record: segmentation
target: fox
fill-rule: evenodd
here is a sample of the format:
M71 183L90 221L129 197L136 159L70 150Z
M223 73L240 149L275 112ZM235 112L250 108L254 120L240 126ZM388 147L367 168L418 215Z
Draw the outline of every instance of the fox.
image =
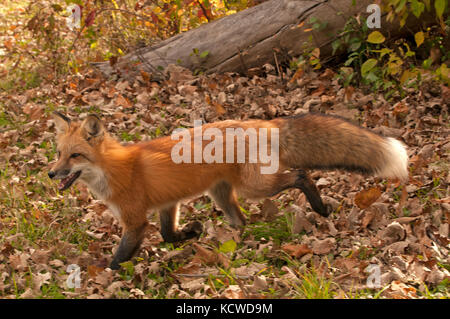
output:
M82 120L74 121L56 110L52 115L55 126L57 159L48 172L49 179L59 180L57 188L60 192L67 189L77 181L84 183L97 199L101 199L122 225L122 238L109 266L113 270L120 269L120 264L131 259L139 250L148 222L147 215L150 210L159 210L160 232L164 242L177 242L199 237L204 230L200 221L193 221L180 228L178 220L180 202L207 193L222 211L231 226L243 229L247 219L240 209L238 198L259 199L273 197L284 190L292 188L301 190L315 212L327 218L333 211L332 206L322 200L318 189L309 175L310 170L340 170L403 180L408 178L408 158L406 145L397 139L382 136L337 116L310 113L272 119L228 120L205 124L198 128L186 128L188 142L194 142L196 129L205 132L210 129L223 134L226 138L216 138L219 146L225 146L225 139L231 139L227 130L254 130L259 138L263 135L267 138L269 146L277 144L278 148L271 148L271 152L277 155L278 163L275 172L263 173L261 169L268 165L262 158L252 158L250 153L239 160L236 156L229 156L214 150L215 161L203 159L197 162L174 160L174 149L180 141L169 136L155 138L151 140L125 145L108 133L101 117L96 114L89 114ZM209 146L206 139L183 148L183 156L194 155L196 144L202 152ZM248 148L252 138L248 133L242 143ZM270 131L277 135L263 134ZM238 147L237 143L232 149L236 151Z

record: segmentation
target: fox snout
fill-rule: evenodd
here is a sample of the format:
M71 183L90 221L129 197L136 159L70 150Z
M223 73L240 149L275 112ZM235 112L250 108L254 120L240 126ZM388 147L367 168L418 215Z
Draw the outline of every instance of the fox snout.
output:
M80 177L81 173L81 171L77 171L73 173L72 174L70 170L62 170L56 171L52 170L48 172L48 175L51 180L52 179L56 178L61 179L60 183L58 184L58 188L61 192L62 191L68 188Z
M57 178L55 177L63 178L70 174L70 170L68 169L57 170L51 169L48 173L49 178L52 179Z

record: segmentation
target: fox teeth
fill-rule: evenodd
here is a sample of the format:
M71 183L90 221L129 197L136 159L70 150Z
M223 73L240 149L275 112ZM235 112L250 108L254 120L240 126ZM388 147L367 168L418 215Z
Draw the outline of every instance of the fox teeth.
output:
M82 171L78 171L74 173L73 173L62 179L58 186L59 191L60 190L64 190L70 187L75 180L80 176L81 172Z

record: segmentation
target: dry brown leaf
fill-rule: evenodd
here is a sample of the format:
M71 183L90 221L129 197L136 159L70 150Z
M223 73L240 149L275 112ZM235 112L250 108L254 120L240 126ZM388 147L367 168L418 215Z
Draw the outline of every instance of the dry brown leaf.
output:
M229 287L225 289L221 296L222 298L231 299L241 299L245 298L245 296L241 289L238 285L230 285Z
M182 266L178 268L173 272L176 274L194 274L199 273L200 269L200 263L194 260L188 264L184 266Z
M34 262L38 264L47 264L50 256L50 250L36 250L31 254L31 258L33 261Z
M33 275L33 290L38 292L42 286L42 285L50 283L49 282L49 281L51 278L52 277L50 272L45 272L47 273L38 273Z
M216 263L218 260L218 254L215 252L211 250L207 249L196 243L193 243L193 246L196 251L196 253L193 259L193 261L199 261L202 263L207 264L207 265Z
M330 252L335 249L336 245L336 240L333 238L327 238L323 240L317 240L313 242L312 246L312 250L314 253L319 255L331 253Z
M308 220L303 212L296 212L295 217L293 228L293 233L296 234L300 233L303 231L307 232L311 232L313 230L313 226L309 220Z
M213 102L214 107L216 112L220 115L222 115L226 113L226 109L220 104L216 102Z
M40 118L44 113L44 108L40 106L32 104L27 104L23 109L23 111L24 113L29 115L31 121L34 121Z
M284 251L293 257L298 258L299 258L306 254L314 252L305 244L287 244L282 246L282 250Z
M222 115L226 113L226 109L219 103L211 100L211 98L207 95L205 96L205 100L210 106L214 107L215 112L219 115Z
M371 223L375 216L376 216L377 212L376 210L367 210L364 214L364 215L361 221L361 225L363 228L367 228L367 226Z
M389 225L386 228L383 232L382 237L387 244L391 244L392 243L404 240L406 236L406 232L404 228L401 224L397 222L394 222Z
M27 261L30 256L28 254L22 253L21 254L11 255L9 257L9 261L11 266L16 270L20 271L25 270L28 266L28 261Z
M365 209L372 205L381 195L381 191L378 187L374 187L367 190L363 190L357 194L356 195L354 200L356 205L361 209Z
M303 76L304 72L304 71L302 67L298 67L296 71L290 80L289 83L293 83L298 79Z
M97 265L89 265L87 268L89 277L92 278L96 277L98 274L104 270L104 268L96 266Z
M132 104L127 98L120 94L118 94L115 100L115 106L121 106L125 108L131 108L132 106Z

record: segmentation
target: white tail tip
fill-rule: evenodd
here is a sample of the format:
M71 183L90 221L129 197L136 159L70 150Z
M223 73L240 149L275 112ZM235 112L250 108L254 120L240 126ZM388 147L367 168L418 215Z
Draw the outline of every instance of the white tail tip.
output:
M405 145L401 142L396 139L392 138L387 138L386 140L387 144L385 145L386 153L386 161L384 167L382 167L378 173L379 176L389 178L398 178L405 181L408 177L408 157Z

